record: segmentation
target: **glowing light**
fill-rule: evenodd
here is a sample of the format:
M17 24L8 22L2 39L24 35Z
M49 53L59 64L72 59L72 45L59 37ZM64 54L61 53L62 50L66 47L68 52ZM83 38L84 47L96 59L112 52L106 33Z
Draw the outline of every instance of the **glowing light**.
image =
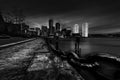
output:
M88 23L83 23L82 26L82 37L88 37Z
M73 31L72 32L76 34L80 33L79 30L79 25L77 24L75 24L73 28Z

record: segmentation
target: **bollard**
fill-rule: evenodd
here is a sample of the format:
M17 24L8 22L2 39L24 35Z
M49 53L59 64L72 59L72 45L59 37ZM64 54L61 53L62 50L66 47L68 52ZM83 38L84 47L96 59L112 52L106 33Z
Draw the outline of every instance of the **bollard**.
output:
M81 48L79 48L80 41L80 37L78 36L76 36L75 39L75 53L79 56L77 57L81 57Z
M57 51L59 49L59 45L58 41L59 37L57 36L55 36L55 47Z

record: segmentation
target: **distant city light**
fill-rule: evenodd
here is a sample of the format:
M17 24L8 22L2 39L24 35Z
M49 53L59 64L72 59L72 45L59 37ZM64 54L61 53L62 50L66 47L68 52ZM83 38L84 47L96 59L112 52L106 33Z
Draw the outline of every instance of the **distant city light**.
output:
M82 26L82 37L88 37L88 23L83 23Z
M73 29L72 33L76 34L80 33L79 29L79 25L77 24L76 23L73 27Z

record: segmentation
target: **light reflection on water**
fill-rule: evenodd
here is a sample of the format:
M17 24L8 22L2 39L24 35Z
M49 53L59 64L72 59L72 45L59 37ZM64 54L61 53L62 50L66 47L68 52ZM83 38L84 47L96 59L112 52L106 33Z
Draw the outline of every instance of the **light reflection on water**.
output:
M113 38L115 39L111 38L89 38L84 41L81 41L80 44L81 52L83 56L86 54L92 53L96 53L100 52L109 53L113 55L120 56L120 39ZM74 50L74 46L75 42L72 40L68 40L70 41L67 40L65 41L60 41L59 45L60 49L64 50L65 51L70 51Z

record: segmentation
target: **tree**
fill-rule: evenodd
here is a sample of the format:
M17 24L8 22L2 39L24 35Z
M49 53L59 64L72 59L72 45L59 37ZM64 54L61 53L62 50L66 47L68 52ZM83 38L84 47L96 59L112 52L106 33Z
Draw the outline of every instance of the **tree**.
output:
M2 15L5 22L13 22L13 18L11 12L10 11L4 12L3 10Z
M23 10L19 8L13 8L12 12L11 10L13 17L14 23L18 24L22 24L25 20L25 15L23 14Z
M24 23L25 19L25 15L23 14L23 10L20 8L13 7L12 9L8 11L4 11L3 14L2 14L5 22L11 22L16 24L20 24Z

